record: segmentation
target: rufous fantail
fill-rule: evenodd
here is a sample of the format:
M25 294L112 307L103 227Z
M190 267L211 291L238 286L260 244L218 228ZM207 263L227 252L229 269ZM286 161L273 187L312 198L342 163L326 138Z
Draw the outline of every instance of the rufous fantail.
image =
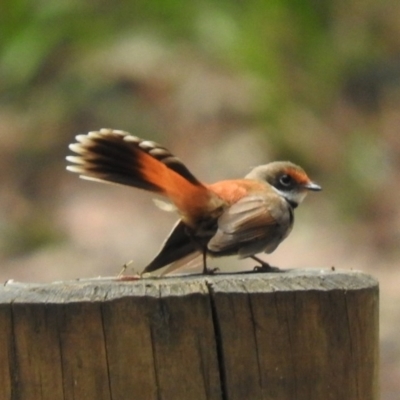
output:
M266 270L273 270L268 264L255 256L261 252L271 253L291 232L294 220L294 210L304 199L308 191L318 191L322 188L310 180L302 168L290 162L284 161L273 162L253 168L243 179L227 180L217 182L213 184L205 184L196 179L182 162L165 148L154 142L141 139L121 130L103 129L76 136L77 143L72 144L68 147L78 155L66 157L73 165L66 166L68 170L79 174L82 178L103 182L111 182L135 187L160 194L168 199L174 205L180 217L154 259L144 268L143 272L152 272L169 265L169 272L181 266L182 261L197 255L203 254L203 272L207 273L206 255L216 257L234 255L244 258L250 257L256 260Z

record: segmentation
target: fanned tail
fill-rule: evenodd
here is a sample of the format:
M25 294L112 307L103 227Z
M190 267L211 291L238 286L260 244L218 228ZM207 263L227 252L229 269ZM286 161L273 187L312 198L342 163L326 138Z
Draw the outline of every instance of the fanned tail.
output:
M183 216L189 216L192 221L201 215L207 210L211 197L216 196L193 176L180 160L173 155L165 148L152 141L147 141L131 135L124 131L108 129L103 129L83 135L76 136L77 143L72 144L68 147L78 155L66 157L68 161L74 164L67 167L68 170L79 174L84 179L121 184L131 186L158 193L167 197L174 203Z

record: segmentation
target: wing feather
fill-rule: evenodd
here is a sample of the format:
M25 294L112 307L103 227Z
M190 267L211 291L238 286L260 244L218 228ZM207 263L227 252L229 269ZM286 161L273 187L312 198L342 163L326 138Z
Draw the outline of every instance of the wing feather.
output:
M263 251L272 252L289 233L293 220L293 215L289 205L286 201L273 193L247 196L237 202L227 209L221 216L218 221L218 230L208 243L208 249L216 255L224 255L238 253L240 257L245 257L256 254Z
M197 250L194 243L186 233L186 227L182 220L178 220L164 243L163 243L159 252L156 256L143 271L145 273L152 272L164 267L193 253Z

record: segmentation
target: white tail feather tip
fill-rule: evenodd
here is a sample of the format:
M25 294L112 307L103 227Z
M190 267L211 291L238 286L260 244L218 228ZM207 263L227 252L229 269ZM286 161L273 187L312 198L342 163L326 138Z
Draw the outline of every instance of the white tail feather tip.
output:
M124 136L130 135L128 133L122 130L112 130L112 133Z
M79 156L68 156L67 155L66 160L72 163L79 164L84 164L85 162L83 158Z
M87 137L92 139L97 138L101 138L102 136L100 132L96 131L92 131L87 134Z
M86 150L83 148L81 144L77 143L74 143L69 145L69 149L74 152L78 154L85 154Z
M86 171L83 167L75 165L71 166L72 165L67 166L66 168L68 171L81 174L81 173L85 173Z
M131 135L127 135L124 137L124 141L129 142L139 143L141 139L135 136Z

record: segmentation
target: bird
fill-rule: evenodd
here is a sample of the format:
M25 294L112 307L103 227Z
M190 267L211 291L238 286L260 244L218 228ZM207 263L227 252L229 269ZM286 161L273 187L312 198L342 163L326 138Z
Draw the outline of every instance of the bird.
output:
M207 256L216 257L236 255L241 259L252 258L260 264L259 268L267 272L275 269L258 257L259 253L272 253L291 232L294 221L294 211L309 191L320 191L322 187L310 179L303 168L289 161L274 161L267 164L254 167L244 178L219 181L211 184L202 183L192 174L182 161L161 145L153 141L145 140L121 130L105 128L76 136L76 142L69 145L69 149L76 154L65 157L69 163L66 170L79 174L81 178L94 181L126 185L152 192L164 197L169 203L162 203L161 207L176 210L179 218L156 256L143 270L142 274L151 273L165 267L169 273L183 265L185 261L201 254L203 263L203 274L209 274L214 272L207 264Z

